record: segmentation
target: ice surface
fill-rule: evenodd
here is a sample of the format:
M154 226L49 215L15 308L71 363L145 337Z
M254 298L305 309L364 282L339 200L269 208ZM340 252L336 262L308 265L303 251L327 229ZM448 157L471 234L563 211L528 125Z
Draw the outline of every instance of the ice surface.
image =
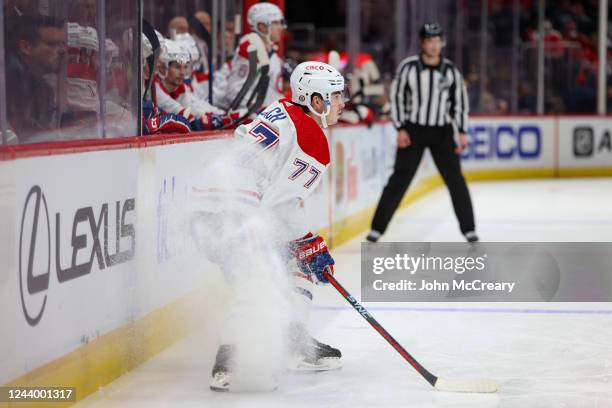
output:
M539 304L506 303L438 304L398 304L376 303L365 304L380 323L412 354L434 374L448 378L491 377L501 385L500 393L488 395L444 393L433 390L331 287L317 287L315 295L316 307L311 317L312 332L319 340L341 348L345 367L337 371L315 374L288 374L281 379L280 389L271 393L212 393L208 385L218 338L209 324L78 404L78 407L407 407L612 407L612 304L577 303ZM471 184L479 235L483 241L612 241L612 179L572 179L566 180L521 181ZM396 215L383 241L461 241L446 189L440 189ZM336 276L347 289L359 298L359 244L363 237L333 251L336 262Z

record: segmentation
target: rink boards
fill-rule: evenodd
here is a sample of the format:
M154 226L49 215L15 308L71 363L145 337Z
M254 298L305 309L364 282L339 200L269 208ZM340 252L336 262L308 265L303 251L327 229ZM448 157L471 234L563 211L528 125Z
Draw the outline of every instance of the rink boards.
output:
M179 139L170 137L139 138L128 141L99 142L62 150L50 145L0 149L0 224L2 271L0 278L0 323L5 329L0 339L0 384L76 386L79 400L159 351L189 331L188 311L201 293L210 265L186 266L183 255L190 237L181 223L187 188L201 163L222 153L229 134L218 134L212 138ZM465 171L469 179L612 175L612 120L607 117L527 117L473 118L470 127L470 144L462 156ZM331 245L340 245L367 228L372 212L393 166L395 131L387 122L371 126L349 126L333 129L329 136L332 164L329 172L306 207L314 228L325 235ZM403 206L442 184L427 153Z

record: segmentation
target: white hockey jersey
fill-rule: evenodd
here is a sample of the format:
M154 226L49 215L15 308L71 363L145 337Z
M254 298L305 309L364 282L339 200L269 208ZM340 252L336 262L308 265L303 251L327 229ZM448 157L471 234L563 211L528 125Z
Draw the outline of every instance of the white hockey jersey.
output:
M198 119L207 113L222 115L224 111L212 105L205 101L201 100L194 94L192 89L187 84L182 84L170 93L159 78L155 78L152 90L152 99L154 104L163 112L185 115L187 109L194 117Z
M282 71L283 61L275 48L269 54L270 67L269 72L270 79L268 88L264 102L264 106L268 106L285 97L283 90L283 84Z
M249 71L248 53L252 51L256 51L258 56L257 69L264 65L269 65L269 70L270 80L264 102L264 106L268 106L284 96L282 92L282 61L275 49L269 52L266 49L262 39L257 33L251 33L242 37L237 47L232 60L225 63L220 70L215 73L213 87L213 100L216 106L229 107L247 79ZM238 107L245 108L249 98L256 84L255 82L245 95Z
M286 240L297 239L308 233L310 228L305 216L304 202L320 183L330 163L330 150L326 136L316 121L306 114L302 108L285 98L271 105L252 122L238 127L234 132L233 147L204 169L200 182L196 182L191 188L191 196L195 211L214 212L233 210L239 211L261 206L271 209L286 231Z
M205 72L199 72L197 71L192 74L190 85L194 93L197 98L203 101L208 102L209 98L209 74Z

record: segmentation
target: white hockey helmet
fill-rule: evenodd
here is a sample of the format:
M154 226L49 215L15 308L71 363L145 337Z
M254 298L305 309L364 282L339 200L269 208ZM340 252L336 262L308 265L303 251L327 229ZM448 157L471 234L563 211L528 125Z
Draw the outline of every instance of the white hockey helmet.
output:
M257 3L250 7L247 14L247 20L249 25L253 31L269 39L270 31L270 27L273 22L277 21L281 23L283 27L286 27L284 16L281 10L277 5L270 3ZM268 33L266 34L262 33L258 28L258 24L262 23L268 26Z
M191 34L187 33L181 33L177 34L174 34L172 39L177 42L184 46L189 51L190 57L191 62L189 71L189 76L191 76L191 72L193 69L197 70L201 69L201 56L200 51L195 40Z
M142 42L142 57L143 61L151 55L153 54L153 48L151 43L147 37L144 33L141 34ZM166 40L163 36L159 31L155 30L155 33L160 45L160 54L163 49L163 45ZM130 44L127 41L126 44Z
M165 78L169 66L171 62L176 62L181 65L189 65L191 61L190 56L189 50L184 46L180 43L175 41L166 39L162 44L162 51L160 55L160 62L164 65L166 74L159 73L160 77Z
M121 63L120 56L120 50L116 43L107 37L105 40L105 47L106 57L108 61L106 65L109 70L116 67Z
M66 23L67 29L67 44L68 48L79 49L84 49L90 52L99 52L99 43L97 30L93 27L79 25L78 23L69 22Z
M190 63L190 53L188 49L183 45L178 42L171 40L165 40L162 47L162 51L160 55L160 61L166 65L172 62L176 62L183 65Z
M337 69L325 63L313 61L307 61L298 65L294 70L290 78L290 83L292 94L292 101L297 104L305 106L316 115L320 117L324 128L328 127L326 118L330 111L332 94L337 92L344 93L345 89L345 85L344 78ZM314 110L311 104L311 99L313 94L319 94L325 103L326 109L323 113L319 113Z

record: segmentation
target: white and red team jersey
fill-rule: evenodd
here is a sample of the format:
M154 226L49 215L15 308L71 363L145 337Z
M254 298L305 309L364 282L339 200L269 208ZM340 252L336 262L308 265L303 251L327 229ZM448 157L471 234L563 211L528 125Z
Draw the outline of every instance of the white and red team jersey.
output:
M263 104L264 106L268 106L277 101L285 97L283 90L283 83L282 72L283 60L278 54L276 47L269 53L269 67L270 65L269 73L270 79L268 89Z
M209 98L209 74L205 72L194 71L192 75L190 85L193 91L195 96L199 99L203 101L208 102Z
M270 80L264 101L262 106L268 106L277 101L285 97L283 90L282 68L283 62L275 49L269 55L269 72ZM230 75L232 71L232 61L228 61L222 67L214 76L215 86L214 84L215 91L214 96L222 98L221 103L229 105L235 96L240 90L246 79L246 75L240 82L240 87L235 84L230 85ZM222 90L230 89L230 93L221 97ZM240 107L244 107L247 101L246 96ZM228 96L232 96L230 101ZM208 87L205 91L208 92Z
M300 238L307 234L310 230L305 214L304 202L320 183L330 163L330 153L327 138L317 122L305 113L302 107L293 103L286 99L282 99L271 105L252 122L238 127L234 133L234 146L231 150L238 153L231 159L224 157L217 159L218 167L205 171L201 181L191 187L192 204L201 211L210 212L225 211L232 206L231 202L239 202L245 205L241 208L263 206L271 210L285 228L283 235L286 241ZM235 159L241 161L233 166L229 164Z
M190 112L197 120L208 113L219 115L225 114L222 110L197 97L189 85L182 84L172 92L168 91L161 80L156 77L153 84L152 93L152 101L162 112L180 114L189 118L185 113Z
M68 59L66 75L66 103L72 112L98 112L100 103L97 80L98 76L98 69L97 65L99 49L98 36L97 31L94 27L82 26L77 23L67 22L67 49Z
M213 87L213 100L216 105L228 108L242 88L247 79L249 71L249 64L248 55L250 51L257 51L257 68L269 64L269 70L270 80L264 101L264 107L271 104L284 96L282 92L282 61L275 49L268 52L263 41L259 35L255 33L250 33L242 37L237 47L232 60L225 63L220 70L215 73ZM245 108L249 98L256 85L257 80L247 92L237 108Z

